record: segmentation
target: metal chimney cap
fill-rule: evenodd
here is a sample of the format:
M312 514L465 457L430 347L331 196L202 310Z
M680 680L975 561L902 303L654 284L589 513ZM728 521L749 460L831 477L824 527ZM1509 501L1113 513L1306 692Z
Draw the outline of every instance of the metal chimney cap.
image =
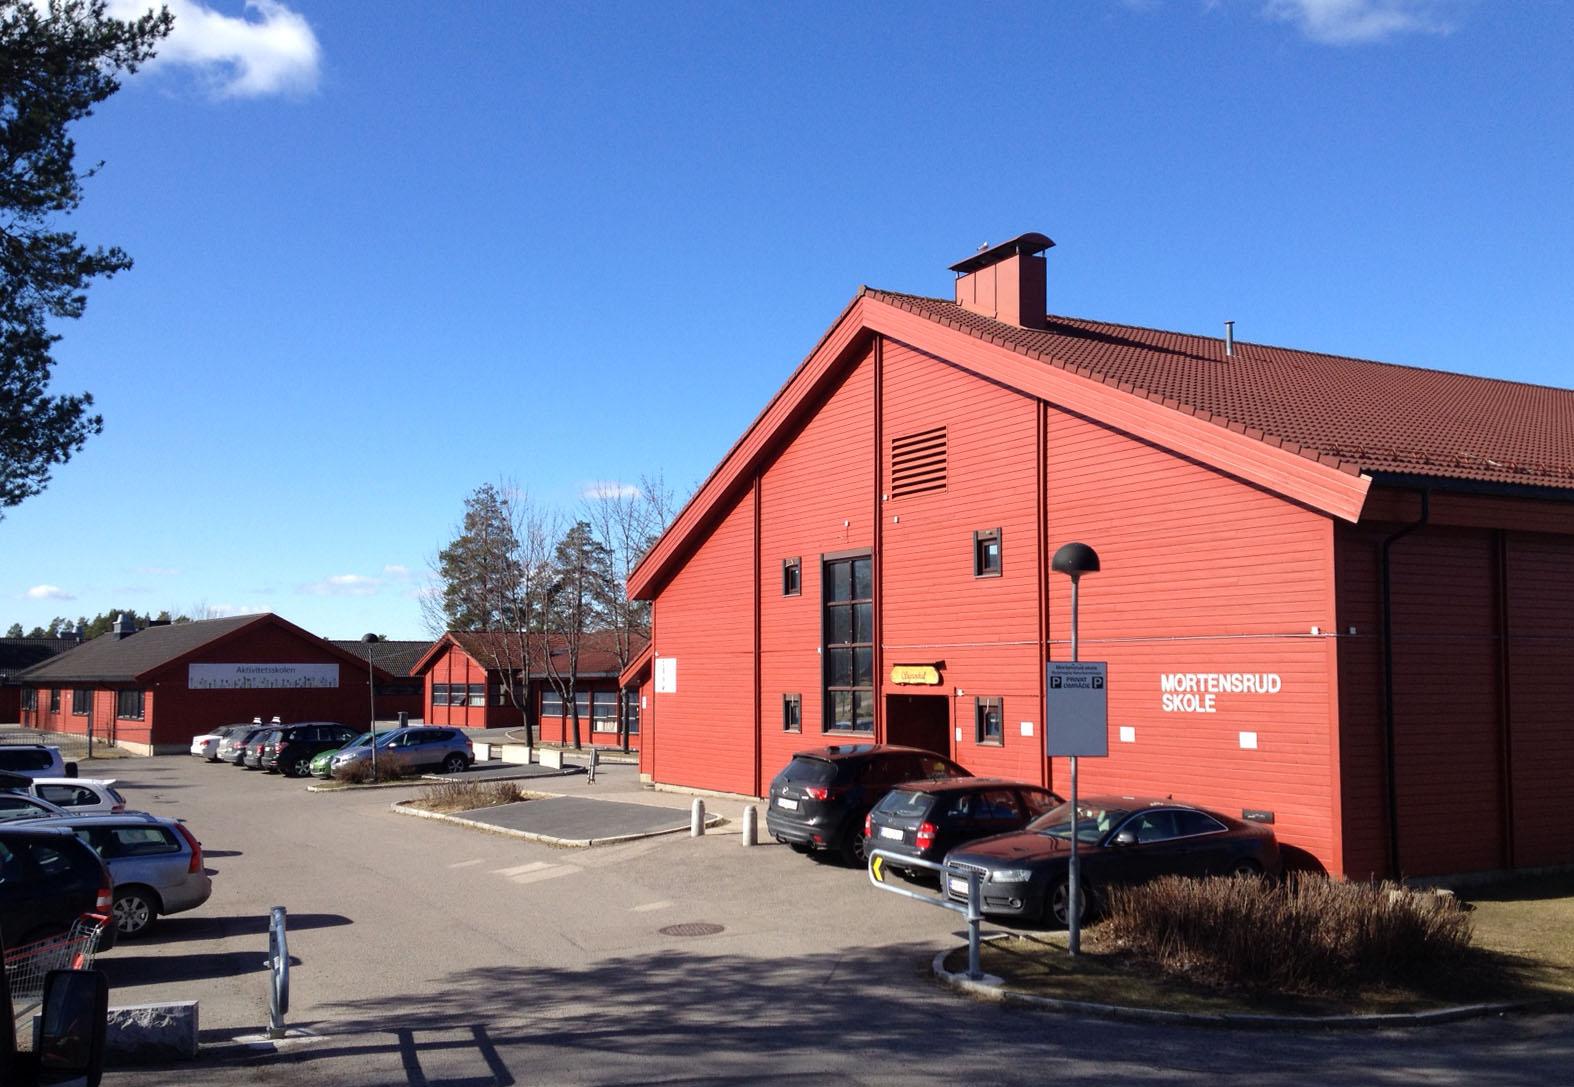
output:
M1072 542L1061 546L1052 557L1051 568L1054 572L1065 574L1074 579L1084 574L1100 571L1100 559L1092 547L1079 542Z
M1044 234L1029 232L974 254L950 266L950 270L962 275L996 263L1012 255L1021 254L1032 256L1054 246L1054 242Z

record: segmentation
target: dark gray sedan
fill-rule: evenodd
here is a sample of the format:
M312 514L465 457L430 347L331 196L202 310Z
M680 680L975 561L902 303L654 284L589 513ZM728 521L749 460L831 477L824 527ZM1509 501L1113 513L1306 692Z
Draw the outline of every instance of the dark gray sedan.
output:
M1096 797L1079 801L1075 823L1082 883L1081 914L1085 917L1105 886L1141 883L1164 875L1196 876L1246 874L1278 876L1282 869L1278 845L1270 827L1167 799ZM1066 926L1069 919L1068 876L1073 824L1069 802L1043 815L1020 832L983 839L952 851L946 858L943 885L949 898L966 901L969 869L981 874L982 909L986 915L1015 916Z

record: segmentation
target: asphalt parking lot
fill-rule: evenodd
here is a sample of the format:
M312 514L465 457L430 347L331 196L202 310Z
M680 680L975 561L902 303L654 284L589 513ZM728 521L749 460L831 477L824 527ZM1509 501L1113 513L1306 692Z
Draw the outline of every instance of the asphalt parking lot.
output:
M1559 1082L1574 1060L1574 1031L1565 1020L1525 1017L1362 1035L1239 1033L1076 1019L967 1001L935 986L927 972L933 952L959 943L957 915L878 893L860 873L803 857L772 843L744 850L733 825L699 839L676 835L589 849L559 848L393 813L388 806L414 790L307 793L303 784L185 757L122 761L113 768L133 805L185 819L204 844L216 888L210 902L101 957L116 1005L197 998L208 1054L196 1065L112 1071L107 1084L311 1084L716 1083L843 1079L850 1082L985 1083L1093 1082L1298 1084L1326 1076L1352 1083L1399 1079L1443 1084ZM271 905L288 907L293 968L290 1023L319 1037L251 1051L234 1043L265 1023L265 919ZM596 786L579 777L558 780L553 791L687 809L688 797L639 790L633 767L602 767ZM710 809L737 820L737 802L711 802Z

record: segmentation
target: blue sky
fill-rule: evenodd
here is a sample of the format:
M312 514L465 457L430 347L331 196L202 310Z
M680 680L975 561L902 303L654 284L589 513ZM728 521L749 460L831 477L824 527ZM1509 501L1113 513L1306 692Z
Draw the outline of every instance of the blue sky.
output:
M88 241L126 247L136 268L93 289L85 318L63 325L55 388L93 391L106 426L48 487L0 520L0 627L122 607L229 612L269 609L329 637L423 635L416 595L475 485L507 478L566 510L592 485L659 472L682 490L703 478L861 285L947 296L952 261L1028 229L1049 233L1051 311L1216 335L1229 317L1241 338L1554 385L1574 384L1564 323L1574 301L1574 7L1556 0L1074 0L1031 4L699 5L180 0L166 54L77 130L81 159L106 161L70 224Z

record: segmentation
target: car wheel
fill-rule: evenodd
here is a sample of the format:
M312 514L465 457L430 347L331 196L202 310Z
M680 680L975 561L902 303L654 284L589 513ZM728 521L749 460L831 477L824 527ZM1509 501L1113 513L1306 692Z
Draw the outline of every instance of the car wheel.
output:
M467 761L464 756L456 752L451 754L445 758L442 767L444 773L453 774L459 773L465 770L467 766Z
M1256 861L1250 858L1242 858L1235 862L1230 871L1230 875L1238 877L1259 877L1264 873L1261 865Z
M1069 927L1070 914L1069 909L1070 889L1069 880L1061 880L1053 885L1047 897L1045 912L1047 920L1060 927ZM1089 911L1091 889L1085 881L1081 881L1079 899L1079 923L1086 921Z
M311 758L307 756L301 756L289 764L285 771L287 777L304 777L310 775Z
M145 932L157 918L157 910L150 895L141 889L131 888L117 892L113 902L112 913L120 937L133 938Z
M867 852L866 841L860 830L856 827L849 832L842 845L841 850L842 857L849 867L860 868L867 867Z

